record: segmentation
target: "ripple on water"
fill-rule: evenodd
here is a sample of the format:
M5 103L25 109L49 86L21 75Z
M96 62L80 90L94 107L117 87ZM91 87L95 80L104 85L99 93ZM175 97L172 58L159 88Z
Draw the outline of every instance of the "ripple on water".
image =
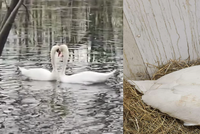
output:
M0 133L10 132L31 133L51 133L52 131L60 133L68 131L76 133L84 132L93 133L98 133L98 131L105 132L114 132L114 130L121 130L121 124L118 122L122 122L122 99L121 95L122 90L119 92L116 91L120 89L111 88L113 84L109 85L102 84L89 86L77 85L63 84L56 82L49 82L27 81L22 80L20 74L16 73L16 69L14 65L9 68L7 63L6 65L1 65L0 64L1 68L0 72L3 72L1 77L3 81L0 81L1 86L0 95L1 100L0 103ZM29 64L31 68L35 64L30 64Z
M0 59L0 134L14 133L15 134L39 133L46 134L52 133L59 134L69 132L73 133L106 134L116 133L114 134L122 133L123 101L123 84L122 82L123 72L122 29L115 28L113 23L112 28L108 28L106 24L101 27L95 26L96 25L93 21L93 18L101 10L96 10L101 6L95 6L93 9L84 5L81 10L90 8L90 20L78 18L85 15L76 14L79 9L77 5L74 9L73 4L84 1L75 0L70 7L69 7L61 12L68 13L68 10L75 12L72 19L70 13L67 18L61 18L57 19L56 29L52 21L47 18L43 18L46 22L39 26L31 25L27 32L30 31L28 43L23 32L25 32L24 26L21 26L21 22L17 22L22 19L16 19L16 27L10 33L6 47L2 56ZM100 84L88 86L73 84L64 84L57 82L50 82L28 81L23 78L19 73L16 66L22 66L28 68L42 67L52 71L49 55L49 52L51 47L50 43L57 40L57 32L60 31L61 25L60 19L67 19L66 24L62 23L64 32L58 37L63 37L68 35L63 35L65 32L68 33L65 29L69 30L67 26L69 21L73 21L73 25L69 24L72 36L73 39L80 38L85 34L79 30L86 29L91 29L97 31L90 31L94 35L88 35L89 41L84 44L74 45L69 45L70 55L69 62L66 73L71 74L83 71L84 70L91 70L101 72L107 72L117 68L121 73L116 77L111 79L105 84ZM31 4L35 4L39 3L42 6L37 6L30 10L34 13L40 13L39 7L44 7L51 4L50 8L41 10L43 14L43 10L47 16L52 7L52 18L55 19L54 13L59 13L61 9L51 2L58 2L52 0L47 3L43 0L41 3L37 2ZM78 26L83 23L86 22L89 23L83 27ZM89 6L93 4L86 0ZM36 15L33 17L40 16L41 15ZM21 35L17 34L21 31ZM33 32L32 29L37 30ZM38 35L38 38L34 37ZM39 36L42 36L43 40ZM55 36L53 38L49 36ZM93 25L92 27L88 25ZM51 29L54 31L49 31ZM33 33L35 34L33 38Z

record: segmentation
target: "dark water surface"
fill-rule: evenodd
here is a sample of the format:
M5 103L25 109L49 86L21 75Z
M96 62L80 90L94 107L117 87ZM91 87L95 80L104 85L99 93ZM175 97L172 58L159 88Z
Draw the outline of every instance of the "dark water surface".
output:
M2 56L0 60L0 134L6 134L10 133L19 134L53 134L80 133L101 134L122 133L123 113L122 105L123 101L122 76L123 76L122 23L122 0L26 0L25 4L28 9L28 18L26 12L26 8L21 7L13 27L11 31ZM104 84L100 84L87 86L75 84L66 84L55 82L25 81L18 71L16 66L22 66L28 68L41 67L49 70L53 69L51 68L49 53L52 46L55 42L64 43L68 44L70 51L70 56L69 63L67 67L66 74L71 74L87 70L91 70L99 72L107 72L117 68L120 71L119 75L109 80ZM0 19L5 13L4 2L0 13Z

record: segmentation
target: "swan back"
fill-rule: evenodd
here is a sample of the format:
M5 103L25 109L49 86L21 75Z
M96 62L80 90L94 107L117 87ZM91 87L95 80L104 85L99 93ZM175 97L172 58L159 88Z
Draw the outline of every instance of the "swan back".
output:
M84 84L86 85L98 83L102 83L104 82L115 74L116 70L114 70L114 71L106 73L102 73L90 71L86 71L71 75L67 76L63 74L60 75L60 81L67 83L75 83Z
M43 81L44 79L44 81L51 80L55 80L55 78L54 74L53 74L48 70L41 68L37 68L27 69L22 67L18 67L21 72L21 74L25 76L29 79L34 80L39 80Z

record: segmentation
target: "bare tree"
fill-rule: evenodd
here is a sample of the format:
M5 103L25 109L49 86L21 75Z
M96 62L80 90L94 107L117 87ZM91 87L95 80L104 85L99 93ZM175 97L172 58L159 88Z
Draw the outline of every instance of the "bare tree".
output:
M5 16L4 17L3 21L1 22L0 29L0 56L1 56L3 49L5 45L6 41L11 29L17 14L18 10L23 3L24 0L11 0L10 6L7 8L7 12Z

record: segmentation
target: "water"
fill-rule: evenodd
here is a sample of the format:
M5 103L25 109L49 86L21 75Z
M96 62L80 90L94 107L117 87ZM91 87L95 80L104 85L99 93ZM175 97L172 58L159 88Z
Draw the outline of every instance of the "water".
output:
M122 105L123 101L122 78L123 74L122 41L122 0L70 0L66 1L56 0L37 0L31 1L27 0L25 3L28 9L29 19L26 15L25 8L21 7L13 27L11 31L2 56L0 60L0 133L5 134L9 133L20 134L34 133L41 134L88 133L92 134L113 133L122 133L122 124L123 110ZM28 68L41 67L50 70L52 69L50 62L49 52L54 42L65 43L69 46L70 52L70 56L69 63L67 67L66 74L72 74L86 70L90 70L100 72L108 72L114 69L118 69L121 74L109 80L104 84L100 84L87 86L75 84L65 84L56 82L25 81L18 71L16 66L23 66ZM2 7L1 17L5 12L5 8Z

